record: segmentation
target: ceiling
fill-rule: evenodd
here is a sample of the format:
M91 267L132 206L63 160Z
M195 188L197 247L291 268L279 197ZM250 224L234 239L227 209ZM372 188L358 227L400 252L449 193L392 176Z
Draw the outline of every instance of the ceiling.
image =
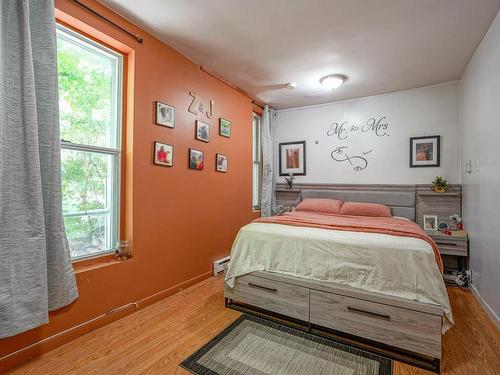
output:
M500 0L208 0L100 0L105 4L194 61L256 98L278 109L298 107L378 94L452 81L460 78L469 60L500 8ZM322 76L335 73L345 74L349 79L336 91L325 90L318 82ZM297 88L293 90L284 88L287 82L297 82Z

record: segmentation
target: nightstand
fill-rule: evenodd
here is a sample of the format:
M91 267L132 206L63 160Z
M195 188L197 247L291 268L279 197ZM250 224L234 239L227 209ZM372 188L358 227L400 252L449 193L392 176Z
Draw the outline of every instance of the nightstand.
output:
M291 207L295 207L299 202L300 204L300 199L301 189L294 187L291 190L287 187L281 186L277 186L275 191L276 201L277 206Z
M468 257L468 237L457 237L443 234L438 231L433 233L428 231L429 236L434 239L440 251L441 255L451 255L464 257Z
M431 190L431 185L417 185L416 190L416 223L423 227L423 215L435 215L438 219L438 224L443 223L448 223L451 215L457 214L461 217L462 209L462 190L461 185L451 184L446 192L442 193L437 193ZM468 238L445 235L438 231L426 231L435 241L441 254L443 260L445 271L443 275L445 282L455 284L456 274L468 270L468 257L469 253Z
M438 231L435 232L427 231L426 232L436 243L442 257L445 269L445 273L443 275L444 280L449 283L455 284L455 276L452 272L461 272L468 269L468 258L469 254L468 237L459 237L442 234Z

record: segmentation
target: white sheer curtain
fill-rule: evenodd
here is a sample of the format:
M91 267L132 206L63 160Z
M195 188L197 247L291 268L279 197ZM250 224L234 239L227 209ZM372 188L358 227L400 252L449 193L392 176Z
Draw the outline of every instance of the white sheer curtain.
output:
M78 297L76 284L62 218L61 177L56 53L55 12L53 0L1 0L0 5L0 329L0 339L17 334L48 322L48 311L55 310L70 303Z
M262 173L261 208L261 216L271 216L273 212L275 197L275 187L276 181L274 168L275 162L275 140L276 135L275 124L275 111L266 105L263 114L262 131L261 135L262 139Z

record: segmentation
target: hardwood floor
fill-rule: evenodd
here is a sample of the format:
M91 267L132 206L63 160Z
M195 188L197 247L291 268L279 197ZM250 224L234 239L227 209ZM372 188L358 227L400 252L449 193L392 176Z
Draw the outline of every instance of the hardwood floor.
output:
M238 312L223 307L223 279L219 277L206 280L173 296L64 345L9 372L9 374L98 374L102 375L115 374L188 374L188 372L178 367L179 363L238 317ZM444 337L443 347L442 374L449 375L500 375L500 333L469 291L456 288L448 288L456 325ZM393 375L423 375L429 372L395 362Z

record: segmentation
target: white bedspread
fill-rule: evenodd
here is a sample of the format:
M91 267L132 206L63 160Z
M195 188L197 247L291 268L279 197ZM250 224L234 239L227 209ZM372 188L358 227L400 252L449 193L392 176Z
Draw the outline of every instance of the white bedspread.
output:
M231 251L231 260L225 278L226 285L234 287L236 277L256 271L265 271L316 280L348 285L355 288L442 306L444 312L443 333L453 325L453 318L446 289L442 277L435 260L431 245L422 239L396 236L384 234L343 231L265 223L251 223L240 229Z

